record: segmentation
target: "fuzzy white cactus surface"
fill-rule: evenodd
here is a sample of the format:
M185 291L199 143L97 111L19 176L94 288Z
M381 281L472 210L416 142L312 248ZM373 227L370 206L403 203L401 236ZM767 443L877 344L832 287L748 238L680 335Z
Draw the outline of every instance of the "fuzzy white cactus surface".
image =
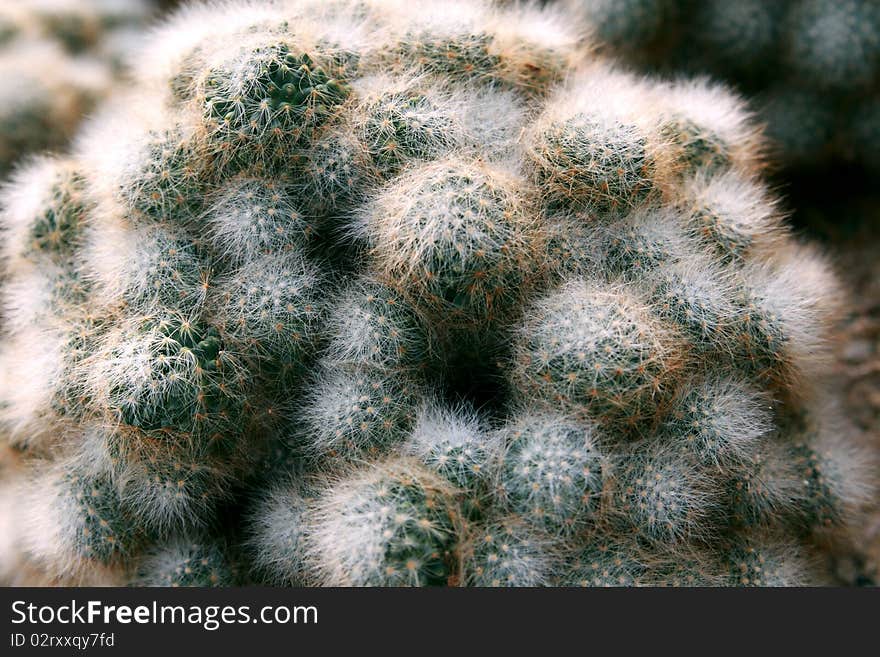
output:
M671 82L639 77L598 56L562 9L461 0L414 3L395 0L229 0L184 6L155 29L132 60L133 78L94 113L67 152L27 159L0 190L2 331L0 345L0 499L18 501L0 506L0 580L59 584L420 586L669 585L797 585L824 582L822 550L845 541L870 486L870 464L840 418L827 364L832 328L846 305L823 255L789 235L776 200L762 180L763 137L745 102L725 87L702 79Z

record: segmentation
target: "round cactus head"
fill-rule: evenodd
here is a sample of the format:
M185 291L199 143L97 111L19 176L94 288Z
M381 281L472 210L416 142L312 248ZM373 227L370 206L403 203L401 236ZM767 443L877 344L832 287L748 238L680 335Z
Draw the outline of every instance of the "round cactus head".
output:
M364 369L351 372L324 367L306 396L303 411L305 430L303 437L306 451L316 457L346 460L379 455L400 444L409 433L415 421L421 397L419 387L398 376L377 370Z
M120 497L133 521L150 537L164 539L176 534L207 527L219 505L230 498L229 486L235 474L235 466L230 456L239 447L252 453L235 454L243 460L259 450L254 440L251 444L230 445L218 451L215 444L192 441L188 435L166 432L156 435L133 428L120 427L114 430L98 428L85 434L82 440L84 447L89 445L98 453L106 454Z
M674 386L685 358L678 334L652 317L647 307L622 288L593 283L573 282L535 302L526 312L516 338L514 383L520 391L551 403L562 404L578 415L592 417L602 421L632 424L653 417L664 393Z
M92 154L87 150L86 158L96 159L104 180L99 184L108 186L108 195L126 212L143 219L181 223L190 220L199 207L202 196L205 163L201 158L191 128L185 125L151 126L152 118L140 126L136 122L134 132L129 125L115 125L111 120L105 125L97 121L92 128L98 137L102 128L106 130L113 143L112 149Z
M31 485L21 491L22 518L21 535L22 545L36 562L41 564L51 577L87 577L95 569L116 568L137 554L145 537L120 497L118 488L102 459L83 459L76 455L52 464L40 464L27 473Z
M392 372L402 370L417 370L423 367L429 351L428 335L410 303L392 287L370 277L364 277L351 283L334 302L328 320L332 337L326 351L328 359L341 366L356 368L369 367Z
M279 257L264 256L255 259L219 279L214 289L217 298L213 300L215 323L233 353L250 355L257 361L256 365L290 365L295 369L302 369L316 348L318 325L324 314L324 302L320 295L322 273L317 266L296 252Z
M445 585L460 578L458 545L460 540L461 520L453 489L448 483L420 466L404 460L392 460L365 470L331 484L318 495L309 519L307 533L308 557L321 582L330 585L378 586L416 586Z
M685 187L682 206L687 231L691 236L700 240L718 254L725 262L744 262L754 257L769 253L779 246L785 231L780 227L776 204L758 183L735 172L727 172L716 176L699 176L691 180Z
M83 225L88 209L84 191L84 181L75 162L52 157L40 157L32 160L17 170L7 184L0 222L6 234L0 253L12 263L26 259L45 259L60 265L70 261L83 239Z
M434 160L452 150L456 144L463 141L462 131L455 105L439 90L408 88L402 84L400 90L395 90L396 85L384 79L376 80L382 93L369 94L362 107L358 109L355 129L359 135L365 150L382 178L392 177L409 163Z
M809 581L811 564L804 554L804 550L797 542L785 537L753 533L737 537L727 556L730 569L730 585L737 586L768 587L792 587L803 586L805 581Z
M450 160L442 160L410 171L384 190L368 208L361 229L369 242L375 267L388 280L395 281L405 296L422 312L441 324L482 324L505 313L532 281L539 256L537 231L524 206L515 186L523 184L510 176L482 165Z
M590 522L598 509L610 470L610 463L598 444L599 432L588 424L578 424L562 415L553 413L525 412L513 418L511 422L502 432L507 441L498 478L499 492L513 512L551 534L570 534L582 531Z
M123 220L107 219L98 226L92 226L87 232L84 256L90 263L90 280L95 286L94 295L106 309L123 302L133 313L148 314L161 307L187 314L197 312L204 304L211 282L211 267L204 251L197 242L179 228L171 224L152 222L133 230Z
M473 410L466 407L446 408L436 402L425 405L420 413L411 436L407 440L404 449L453 485L467 492L469 497L477 499L485 492L493 477L500 446L498 437L489 434L483 421Z
M551 98L543 112L529 128L526 137L526 152L541 189L550 205L585 212L594 217L620 216L658 197L673 171L668 155L668 140L660 129L660 113L651 101L651 93L634 78L597 65Z
M661 544L673 544L684 539L708 536L717 517L715 510L719 505L718 483L713 478L710 471L686 457L676 448L651 443L633 449L617 472L617 488L613 514L627 527L648 540Z
M564 586L593 587L629 587L642 585L648 566L636 546L614 540L595 537L592 544L577 555L563 572L559 585Z
M308 246L314 235L314 222L297 207L288 191L274 181L246 177L236 179L227 185L204 212L202 219L211 229L208 234L216 249L222 256L240 262L247 262L266 254L278 254L291 251L297 251Z
M259 498L251 510L249 517L249 537L247 545L257 580L273 585L297 585L305 581L306 571L304 556L306 528L305 517L309 499L303 485L297 481L289 481L286 474Z
M543 534L518 521L515 517L506 517L483 526L475 527L465 548L464 559L464 569L467 585L478 587L533 587L550 585L558 559L553 542Z
M220 52L215 63L207 70L199 86L204 122L218 151L234 167L266 166L278 161L286 150L311 140L316 129L326 122L351 93L345 79L346 65L351 53L318 48L308 53L284 36L267 33L246 39L236 48Z
M76 524L74 543L81 555L103 562L109 562L120 557L131 548L137 534L123 509L118 493L108 476L98 477L81 476L71 473L64 478L61 490L66 504L72 505L73 512L68 520L73 520Z
M223 343L216 329L179 315L169 314L135 319L122 326L105 340L103 347L95 354L96 370L93 385L96 397L116 421L149 432L177 431L205 439L228 436L242 420L245 386L235 360L223 347Z
M675 403L659 430L663 439L679 445L696 456L700 461L717 466L729 466L749 461L757 450L762 438L768 434L772 425L769 400L746 383L736 379L712 378L690 385Z

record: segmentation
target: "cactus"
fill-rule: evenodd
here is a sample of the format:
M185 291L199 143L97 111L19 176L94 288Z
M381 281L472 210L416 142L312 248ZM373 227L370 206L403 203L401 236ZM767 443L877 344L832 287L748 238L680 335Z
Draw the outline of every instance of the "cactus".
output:
M734 471L726 485L728 496L729 513L735 525L749 528L776 525L795 515L797 510L806 507L806 498L802 476L796 464L791 445L787 441L779 440L780 436L773 436L768 440L764 441L745 463Z
M660 134L666 139L674 158L674 167L684 174L721 172L732 169L746 174L761 170L763 156L763 140L751 120L751 114L743 100L730 93L724 86L698 81L670 83L664 91L666 108L664 119L660 127Z
M381 65L409 69L449 78L457 82L470 82L495 84L528 95L538 95L563 78L568 67L582 59L578 37L564 27L560 17L536 11L527 7L500 15L493 15L492 8L483 4L459 3L457 7L458 20L448 21L446 11L438 6L429 7L408 16L404 14L398 28L400 36L393 39L390 55L380 58Z
M360 191L375 174L372 170L358 140L346 130L328 130L317 139L302 164L302 173L297 198L306 204L308 211L317 215L335 212L343 208L347 208L357 199Z
M726 271L712 262L697 256L689 260L682 260L666 266L661 266L647 276L643 284L649 293L655 314L680 330L693 348L700 351L723 349L731 343L737 324L739 309L732 300Z
M673 551L661 558L645 580L646 585L651 586L676 587L718 587L729 583L729 571L721 561L713 554L708 554L703 551L690 547L677 554Z
M717 466L734 464L748 460L762 437L770 431L771 423L769 400L742 381L714 378L699 383L685 390L680 399L674 405L659 431L671 442L678 442L701 460Z
M461 522L453 488L447 483L423 468L403 461L390 461L327 486L318 494L306 534L306 558L313 563L310 567L324 584L362 586L443 585L460 576L458 547L461 531Z
M75 535L72 539L81 555L103 562L108 562L127 550L131 532L128 522L119 507L119 502L111 483L104 477L82 477L75 474L68 474L59 484L59 502L73 505L72 512L68 512L68 521L73 519Z
M22 508L0 513L0 577L15 581L165 585L496 586L802 584L824 581L808 556L848 537L871 483L861 450L838 420L827 361L832 326L845 310L834 274L816 249L795 243L762 176L764 139L740 97L715 83L639 77L595 54L563 10L469 0L419 3L232 0L183 8L155 31L134 63L133 80L92 116L68 153L31 159L0 191L3 321L0 337L0 443L23 452L22 464L0 472L0 499L22 499Z
M187 587L211 587L232 586L236 580L234 571L220 546L208 543L189 542L180 540L147 554L141 564L135 582L142 586Z
M562 215L552 218L546 227L545 258L548 264L548 276L555 284L570 279L581 279L596 272L596 254L591 241L593 234L591 229L575 217Z
M834 408L821 408L819 413L808 412L806 416L795 420L793 451L795 467L801 478L802 494L806 502L799 510L802 515L802 522L805 527L812 530L833 528L847 522L847 517L856 512L859 501L865 499L866 490L861 489L864 479L862 468L871 464L852 461L859 458L857 453L850 452L846 447L838 446L840 420Z
M450 159L438 161L412 170L387 187L367 209L360 230L367 239L376 270L386 279L394 281L417 309L441 323L482 323L495 319L512 304L528 285L536 267L539 233L515 191L520 181L485 166Z
M317 455L330 455L337 458L355 458L364 454L378 454L403 441L411 429L414 422L421 395L418 387L392 375L372 370L350 372L329 370L308 393L303 411L303 419L307 426L304 438L307 442L307 450Z
M399 370L416 370L422 366L429 352L429 336L411 305L392 287L370 277L354 280L340 295L333 305L328 321L331 327L331 338L326 350L326 358L336 365L355 369L368 368L393 372Z
M528 309L516 340L516 366L513 372L513 385L522 392L547 402L563 404L578 416L590 416L602 421L633 425L647 417L653 417L663 393L674 387L685 358L683 343L674 329L663 325L652 317L648 308L627 290L616 286L576 281L541 299Z
M225 257L245 262L264 254L295 250L306 246L315 229L314 225L293 203L288 193L271 181L244 178L231 183L205 212L202 219L212 227L209 233L216 251Z
M241 421L241 408L244 402L244 392L241 388L234 357L226 352L217 330L174 314L167 316L159 315L133 321L107 337L106 346L95 353L95 395L110 417L121 423L147 432L178 431L205 439L213 439L219 435L228 434L236 423Z
M708 468L702 467L696 460L682 454L679 448L661 444L649 443L632 446L626 456L626 461L617 474L619 480L613 514L619 514L618 520L622 527L636 532L640 536L661 545L700 538L711 534L713 522L721 515L715 512L720 503L720 491Z
M100 429L84 436L84 443L97 440L97 449L106 454L111 463L110 472L116 482L120 497L133 521L151 536L164 538L176 532L204 527L209 523L219 504L229 497L228 484L235 479L235 464L214 453L211 445L192 444L188 436L165 435L156 438L137 430L123 429L108 431Z
M307 573L304 555L306 530L305 519L309 501L300 482L284 480L278 482L257 501L250 517L248 548L252 555L252 566L257 580L278 585L296 585L304 583Z
M99 229L87 231L84 250L92 262L99 263L88 278L90 283L102 291L97 295L108 305L123 303L136 312L149 313L159 306L185 314L197 311L204 304L210 279L210 267L197 243L179 229L167 224L150 224L132 231L123 224L107 222ZM133 231L135 239L129 240Z
M429 397L423 404L412 432L401 446L401 452L413 457L461 491L460 502L462 516L468 521L479 521L494 507L496 500L497 474L503 446L500 434L489 429L486 414L476 412L470 404L453 404Z
M511 425L503 430L508 437L499 477L500 494L506 501L512 512L550 533L570 534L581 531L597 513L599 502L608 478L609 462L597 445L598 439L589 425L581 426L563 417L539 413L525 413L513 419Z
M693 238L701 240L720 255L725 262L735 261L745 262L755 255L765 257L778 247L785 232L779 221L777 205L760 184L731 172L727 172L720 175L695 177L686 188L682 200L681 211L685 214L687 233Z
M740 312L735 325L742 362L760 378L772 381L795 381L813 371L821 370L827 354L822 344L829 334L828 328L822 323L833 321L840 311L838 305L841 296L837 288L838 283L828 271L821 257L810 249L789 249L781 249L774 264L753 264L740 279L735 296ZM803 284L796 288L792 287L794 276ZM798 259L798 265L794 267L794 259Z
M335 69L347 53L320 48L310 53L282 40L270 31L265 34L257 34L238 46L234 52L216 52L216 64L207 69L198 81L196 95L202 110L203 123L209 132L211 145L230 167L266 166L283 157L286 150L309 141L317 129L332 116L335 107L343 103L351 92L344 78L337 77Z
M733 586L762 586L779 587L802 586L805 581L809 581L811 565L798 544L772 536L763 536L759 534L740 537L731 549L727 557L730 568L730 581Z
M83 221L85 214L83 180L74 162L53 157L36 157L17 171L9 184L11 192L5 204L4 227L10 237L4 242L4 257L11 260L43 257L58 264L63 264L68 261L82 239Z
M316 327L322 316L322 303L317 294L321 279L321 270L295 253L279 257L261 257L249 262L217 282L217 289L223 291L215 312L218 328L237 353L246 353L264 357L275 362L292 363L301 367L315 349Z
M394 176L410 161L432 161L442 154L451 150L461 138L457 133L461 130L456 124L454 109L443 107L448 101L441 97L433 98L434 94L406 88L393 92L394 84L381 79L376 82L383 92L374 99L368 95L362 110L363 115L357 122L355 130L360 134L364 148L381 176L386 178Z
M610 72L605 75L601 70L573 92L563 94L545 109L543 116L532 126L528 141L529 156L534 164L539 182L552 204L601 214L614 211L623 213L646 202L657 193L660 183L657 179L658 164L654 140L663 138L654 125L642 125L637 111L623 99L611 105L593 105L588 99L604 97L616 86L625 87L627 78Z
M79 573L97 568L118 568L124 560L136 554L144 538L137 524L133 522L112 479L100 462L90 463L78 458L72 458L66 462L34 468L28 475L30 482L21 498L23 508L22 543L27 554L53 577L75 577Z
M144 219L175 222L186 220L194 211L194 207L200 199L198 193L201 188L199 164L189 131L184 125L147 127L147 123L133 131L128 123L115 125L110 118L106 124L95 124L96 128L119 134L113 141L113 149L84 154L104 167L101 179L95 182L106 187L106 195L124 210Z
M506 517L476 528L465 548L464 567L468 585L482 587L533 587L549 585L558 560L551 540L514 518Z

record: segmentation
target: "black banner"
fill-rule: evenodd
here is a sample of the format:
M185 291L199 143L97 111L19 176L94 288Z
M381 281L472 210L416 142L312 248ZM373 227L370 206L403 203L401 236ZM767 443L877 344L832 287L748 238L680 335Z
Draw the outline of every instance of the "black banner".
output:
M772 638L786 655L804 647L846 655L848 646L862 650L875 643L880 599L877 589L751 590L634 590L612 589L481 590L273 589L12 589L0 590L3 625L0 655L15 655L38 651L44 654L196 654L265 654L275 645L288 655L313 650L322 655L355 650L384 655L436 652L497 654L502 650L537 651L539 655L575 648L586 655L602 646L615 654L639 649L665 652L695 649L702 653L735 647L764 653Z

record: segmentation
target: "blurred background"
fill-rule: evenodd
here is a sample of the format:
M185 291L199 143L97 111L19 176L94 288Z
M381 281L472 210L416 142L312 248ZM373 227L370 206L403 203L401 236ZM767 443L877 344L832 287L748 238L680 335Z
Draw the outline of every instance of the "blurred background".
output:
M591 34L600 52L644 73L666 76L706 76L722 80L747 97L769 137L769 175L798 233L825 246L851 290L851 310L841 321L836 373L846 394L850 418L880 447L880 185L880 0L544 0L581 23L585 34ZM82 119L125 78L126 63L151 25L179 3L174 0L0 0L0 179L31 153L64 149ZM880 511L865 527L860 553L842 560L837 572L842 583L880 583Z
M4 175L27 153L49 149L62 149L74 133L81 119L104 97L110 94L114 82L124 75L125 62L144 34L145 25L159 13L159 7L148 0L1 0L0 5L0 175Z

